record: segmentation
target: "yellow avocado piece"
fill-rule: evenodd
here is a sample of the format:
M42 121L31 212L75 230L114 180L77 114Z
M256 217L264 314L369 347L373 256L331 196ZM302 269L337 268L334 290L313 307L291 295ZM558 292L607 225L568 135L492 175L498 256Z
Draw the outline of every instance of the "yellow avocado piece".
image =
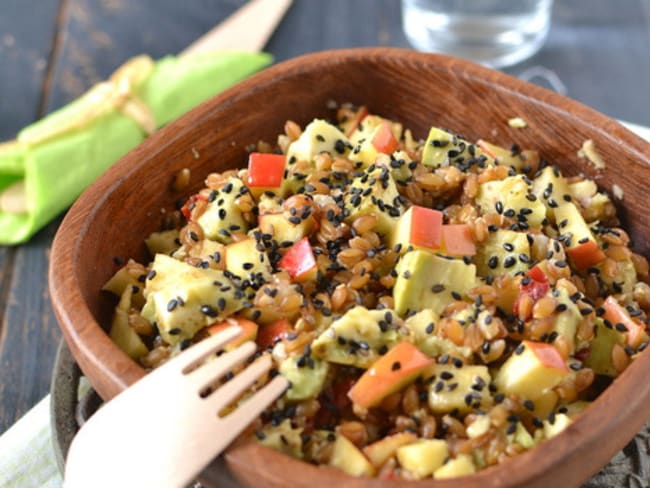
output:
M448 450L446 441L438 439L423 439L416 442L398 448L396 452L397 458L401 466L410 472L418 479L430 476L439 468L442 466L448 455Z
M331 457L329 463L330 465L339 469L352 476L371 476L375 474L375 468L359 449L343 435L338 434L334 444Z
M396 311L400 316L404 316L409 312L417 312L426 308L431 309L435 315L439 315L449 303L455 301L454 295L462 297L476 284L476 268L474 264L466 264L463 260L444 257L424 250L415 249L402 256L396 267L397 276L393 290L393 297Z

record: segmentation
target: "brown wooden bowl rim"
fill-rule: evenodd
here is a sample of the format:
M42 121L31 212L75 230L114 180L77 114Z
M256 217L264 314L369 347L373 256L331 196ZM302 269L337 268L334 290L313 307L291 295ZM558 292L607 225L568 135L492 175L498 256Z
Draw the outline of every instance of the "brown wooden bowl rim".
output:
M380 57L392 62L408 56L410 62L428 70L448 70L459 76L487 84L493 89L506 91L520 97L532 98L548 110L561 112L563 116L576 121L591 120L601 136L616 143L622 143L642 161L650 165L650 145L619 124L588 107L542 88L475 64L441 55L420 53L400 48L354 48L307 54L270 67L209 100L153 135L115 164L84 192L68 212L54 239L51 255L49 274L50 293L54 310L66 340L82 368L97 366L112 383L116 391L120 391L144 375L144 370L116 347L86 307L77 305L84 303L77 276L73 273L65 274L63 269L73 269L80 252L84 236L95 223L93 217L114 188L125 182L137 167L153 157L172 140L187 131L197 122L226 110L230 104L242 97L248 97L280 79L298 77L316 66L333 68L366 58ZM562 433L538 447L517 457L519 462L491 467L468 477L452 480L409 482L409 486L456 486L461 479L475 486L517 486L532 482L546 471L555 468L568 475L565 466L578 461L589 467L580 478L570 478L578 483L588 478L631 438L650 416L646 403L650 400L650 383L642 381L646 371L650 371L650 352L644 351L620 377L579 417ZM250 456L262 456L270 462L288 459L283 455L259 445L250 444L234 448L228 457L233 466ZM349 482L352 478L331 468L313 466L293 459L294 467L309 476L327 477L331 481ZM364 486L396 485L401 483L378 480L364 480ZM594 455L593 448L602 446L605 439L609 447ZM569 439L576 437L581 441L572 449L568 447ZM93 324L97 327L85 328L80 334L76 324ZM610 416L610 421L593 424L592 420ZM617 402L617 396L633 398L631 402ZM110 357L113 368L107 368L104 361ZM626 420L638 419L625 425ZM526 470L516 468L527 465Z

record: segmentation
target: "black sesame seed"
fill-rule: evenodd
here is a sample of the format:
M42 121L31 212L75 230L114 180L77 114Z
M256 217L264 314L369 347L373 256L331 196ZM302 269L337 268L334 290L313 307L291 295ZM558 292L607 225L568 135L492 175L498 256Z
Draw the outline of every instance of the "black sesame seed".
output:
M444 291L445 290L445 286L442 284L437 284L432 286L431 291L434 293L439 293Z
M218 315L217 313L210 305L204 304L205 305L201 305L200 310L203 314L209 317L215 317Z
M627 332L628 330L627 326L625 324L618 322L620 323L616 323L615 326L616 330L620 332Z

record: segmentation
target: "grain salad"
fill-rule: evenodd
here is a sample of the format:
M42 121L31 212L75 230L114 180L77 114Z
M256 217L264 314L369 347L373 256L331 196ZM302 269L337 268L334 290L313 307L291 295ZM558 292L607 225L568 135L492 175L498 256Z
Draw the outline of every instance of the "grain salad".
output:
M267 446L310 463L332 466L354 476L374 476L384 479L448 478L466 475L507 460L562 432L648 346L650 293L647 259L633 251L609 195L583 176L566 177L536 150L500 146L485 140L472 141L445 128L431 127L426 139L418 140L402 124L369 112L365 106L340 105L332 122L317 118L303 127L289 120L275 143L259 142L250 148L247 167L207 175L204 186L165 221L165 228L144 240L153 259L148 263L127 262L103 287L119 297L109 334L122 350L149 370L196 342L237 323L244 331L227 349L251 339L274 360L274 369L257 383L258 389L274 374L283 374L292 385L253 425L246 435ZM183 170L173 184L181 192L192 176Z

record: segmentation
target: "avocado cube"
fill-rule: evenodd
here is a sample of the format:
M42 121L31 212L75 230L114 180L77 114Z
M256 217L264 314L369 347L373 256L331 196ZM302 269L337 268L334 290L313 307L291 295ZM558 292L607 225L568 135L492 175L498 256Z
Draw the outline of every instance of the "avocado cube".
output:
M582 216L579 210L573 202L564 202L564 204L554 209L554 213L558 230L562 234L570 236L570 239L564 239L565 244L569 249L574 248L587 241L596 241L588 225Z
M534 401L550 389L557 385L571 373L558 350L552 345L545 343L530 341L523 341L500 368L495 378L495 383L499 390L506 394L516 394L523 398Z
M508 230L501 229L490 233L486 241L478 247L477 252L476 260L478 268L478 273L482 276L492 276L497 277L507 273L513 275L519 272L525 272L529 269L530 253L530 246L527 237L525 233Z
M415 249L404 254L396 266L397 276L393 290L393 296L396 312L402 316L428 308L435 314L439 316L447 305L456 300L455 296L463 296L476 285L476 267L472 264L466 264L463 260L450 258L419 249Z
M313 341L311 349L314 356L334 363L355 366L359 368L368 368L383 354L396 344L405 340L410 340L410 335L408 329L404 330L401 326L401 321L395 312L389 309L377 310L369 310L362 306L355 306L335 321Z
M543 426L544 436L546 439L550 439L560 433L565 429L572 423L571 418L567 415L562 413L558 413L553 416L553 421L549 420L543 420Z
M373 139L384 123L388 123L396 140L401 139L402 129L402 125L383 118L376 115L370 115L365 117L358 127L350 137L350 142L353 148L347 157L356 163L358 168L366 168L377 161L379 154L373 143Z
M603 319L597 316L595 322L594 337L590 342L590 352L584 362L584 366L591 368L595 374L599 374L611 377L619 376L617 370L613 367L612 360L612 350L615 344L625 346L625 335L612 327L605 326Z
M449 339L437 335L439 331L438 325L439 316L430 309L424 309L419 312L407 318L403 325L410 330L413 335L414 344L418 347L419 350L431 357L436 357L446 353L454 357L470 358L473 354L471 349L466 346L459 346Z
M141 280L146 276L147 272L145 267L131 259L129 259L128 263L117 271L103 286L102 290L110 292L119 297L122 297L126 288L132 288L132 294L130 300L131 306L137 308L141 308L144 303L143 288L143 284Z
M353 179L345 198L345 207L347 214L346 223L351 224L360 216L374 214L377 218L376 231L391 239L397 226L398 219L404 210L402 202L394 181L388 168L383 166L371 165L363 174Z
M297 222L292 222L296 217L283 213L269 213L259 216L258 221L259 225L259 229L262 233L271 235L274 240L279 243L289 242L294 243L298 241L310 233L314 227L316 222L314 218L310 216Z
M292 427L290 419L284 419L279 425L275 426L271 425L264 428L258 436L259 442L263 445L284 453L295 458L301 459L303 457L302 444L302 427Z
M492 159L485 154L481 149L458 135L441 128L432 127L429 132L428 136L423 149L421 162L425 166L436 168L443 166L451 166L469 167L473 162L482 165L489 164L493 164Z
M357 447L343 435L338 434L335 441L329 463L332 466L352 476L371 476L375 474L375 468Z
M175 229L151 233L144 241L151 256L161 253L162 254L170 254L180 247L179 235L179 231Z
M491 376L486 366L480 365L464 365L459 368L441 364L434 364L422 375L429 383L428 402L431 409L434 413L441 414L448 413L457 410L461 412L468 412L492 405L493 400L488 387L491 381Z
M293 355L283 360L279 367L279 371L291 384L285 395L288 401L300 401L315 397L321 392L329 369L328 362L302 355Z
M128 317L131 307L131 300L133 292L132 287L128 286L124 290L114 313L109 334L114 343L125 353L133 359L137 359L147 354L148 350L146 346L140 337L128 323Z
M564 281L559 281L556 288L556 298L560 304L564 305L565 310L557 313L553 330L565 338L570 346L570 354L573 354L575 347L576 332L578 325L582 318L579 307L569 298L569 294L564 285Z
M165 255L159 253L155 258L146 281L145 294L146 302L142 311L142 316L156 325L162 338L168 343L173 345L184 339L190 339L201 329L211 323L222 320L243 307L243 293L222 271L195 267Z
M421 439L419 441L399 447L396 452L397 458L401 466L412 474L415 478L419 479L430 476L439 468L442 466L448 455L448 450L446 441L439 439Z
M473 474L476 470L472 457L467 454L458 454L455 458L451 459L446 463L435 471L433 475L434 479L445 479L458 477Z
M533 229L540 229L546 218L546 208L540 200L531 195L533 190L523 175L514 175L501 180L488 181L480 185L476 200L483 214L499 212L516 219L520 226Z
M532 185L534 195L546 206L546 215L555 222L554 210L567 202L567 198L572 196L571 194L568 183L564 177L560 173L556 167L552 166L547 166L541 172L533 181Z
M302 133L297 140L293 141L287 149L287 158L288 166L298 161L303 161L312 162L315 156L324 152L329 154L334 157L339 156L345 156L349 153L351 145L347 137L336 127L321 119L316 119L307 125Z
M237 204L238 198L249 191L240 178L232 176L227 181L219 190L215 190L211 196L205 211L196 220L197 224L201 227L206 238L218 241L225 244L232 242L232 232L246 233L248 229L248 224Z
M272 271L269 259L265 251L258 249L258 241L254 238L248 238L237 242L229 244L225 249L226 269L234 275L244 280L248 280L251 284L260 285L270 280ZM263 249L263 245L259 248Z

